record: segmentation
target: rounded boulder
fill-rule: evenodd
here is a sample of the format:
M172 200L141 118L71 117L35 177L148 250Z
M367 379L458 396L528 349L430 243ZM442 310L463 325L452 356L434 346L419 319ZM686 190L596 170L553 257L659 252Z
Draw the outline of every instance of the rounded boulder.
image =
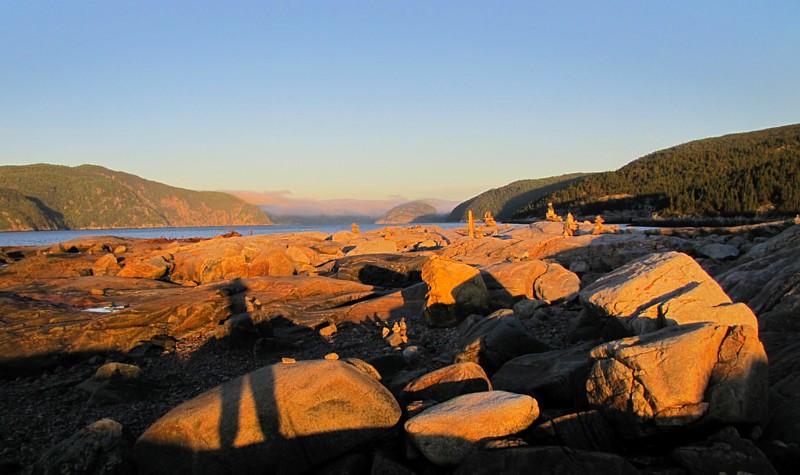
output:
M371 441L396 425L402 412L392 394L369 374L343 361L317 360L287 364L275 364L234 379L176 407L147 429L137 442L133 452L141 474L176 473L227 474L240 473L261 473L269 466L269 474L299 473Z

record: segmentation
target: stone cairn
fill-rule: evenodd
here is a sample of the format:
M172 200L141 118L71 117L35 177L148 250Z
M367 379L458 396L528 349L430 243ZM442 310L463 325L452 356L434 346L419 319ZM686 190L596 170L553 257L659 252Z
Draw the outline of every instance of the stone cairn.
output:
M553 204L552 202L548 202L548 209L546 215L546 219L547 221L556 222L562 222L563 220L561 216L557 215L555 211L554 212Z
M475 223L472 210L468 210L468 226L467 224L468 232L468 236L473 239L475 238Z
M496 222L491 212L487 211L484 215L484 222L486 226L491 227L496 227Z
M571 213L568 213L565 221L564 222L564 237L571 237L577 235L578 225Z
M593 233L595 235L601 234L605 232L605 229L603 225L604 221L602 217L599 215L595 218Z
M360 228L357 223L352 223L351 228L351 232L354 234L359 234L360 232Z

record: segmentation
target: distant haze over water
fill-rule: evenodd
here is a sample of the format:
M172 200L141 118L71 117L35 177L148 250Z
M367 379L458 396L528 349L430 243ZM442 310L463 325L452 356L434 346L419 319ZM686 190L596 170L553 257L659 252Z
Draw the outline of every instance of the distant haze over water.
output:
M234 231L244 236L262 234L274 234L319 231L330 234L344 230L349 231L352 227L347 224L337 224L333 225L287 225L251 226L186 227L119 229L69 230L44 231L0 232L0 247L9 246L40 246L49 245L76 239L94 236L113 236L129 238L162 238L174 239L197 238L210 238ZM400 226L432 225L443 228L464 227L465 223L415 223ZM385 228L388 225L368 224L358 224L362 232Z

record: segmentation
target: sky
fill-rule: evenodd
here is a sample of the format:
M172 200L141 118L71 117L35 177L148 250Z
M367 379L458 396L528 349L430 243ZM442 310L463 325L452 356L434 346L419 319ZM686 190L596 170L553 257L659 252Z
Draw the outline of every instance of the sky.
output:
M0 1L0 165L39 163L73 165L92 163L175 186L199 190L245 190L312 199L438 198L458 201L513 181L575 172L613 170L645 154L691 140L800 122L800 1L383 1L69 1L5 1Z

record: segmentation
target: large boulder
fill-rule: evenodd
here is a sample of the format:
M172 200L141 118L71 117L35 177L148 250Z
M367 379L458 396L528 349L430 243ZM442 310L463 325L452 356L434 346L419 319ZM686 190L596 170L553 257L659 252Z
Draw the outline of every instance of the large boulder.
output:
M491 384L483 369L475 363L465 362L451 365L426 374L406 385L401 395L401 399L408 402L419 400L432 400L438 402L443 402L461 395L475 392L488 391L492 389Z
M140 258L128 257L125 259L124 266L116 275L120 277L126 277L150 279L166 279L175 267L171 254L160 254L151 255Z
M547 264L539 260L524 260L516 262L503 262L494 264L481 268L481 275L491 295L492 305L498 308L509 308L516 302L524 298L530 299L534 297L534 284L548 269Z
M573 298L580 291L580 279L575 273L568 270L559 264L550 262L547 266L547 270L544 274L537 278L534 286L535 298L552 302L557 302Z
M223 474L268 472L279 474L298 473L370 442L397 424L401 414L400 407L387 389L371 376L343 361L318 360L268 366L228 382L176 407L147 429L136 442L134 455L141 474L172 473Z
M635 475L640 473L632 464L618 455L600 452L584 450L577 450L564 447L552 446L542 446L540 447L527 447L511 448L503 450L484 450L478 451L469 456L453 474L458 475L525 475L533 473L552 474L610 473L622 475Z
M450 259L435 257L426 262L422 269L422 278L428 288L427 299L423 313L426 323L432 327L452 327L457 325L468 315L472 313L482 314L489 306L489 293L478 269Z
M589 342L569 348L519 356L505 363L492 377L492 384L494 388L512 392L531 395L543 406L575 407L585 402L585 385L590 366L589 353L596 344Z
M121 269L116 256L111 253L107 253L95 261L92 267L92 275L116 275Z
M527 429L539 415L538 405L534 399L528 396L499 391L489 391L463 395L432 407L407 421L405 425L406 432L416 447L432 462L439 465L455 465L460 463L471 453L480 448L480 444L492 439L509 436Z
M488 375L492 375L506 362L516 357L531 353L536 353L551 350L549 346L533 337L511 311L500 311L487 317L483 317L479 315L471 315L462 323L463 335L458 344L455 358L455 362L474 362L480 365Z
M599 279L580 292L580 300L589 314L600 319L613 319L630 334L637 335L658 330L665 327L697 322L712 322L729 325L748 325L757 328L756 316L744 305L734 304L717 283L688 255L675 252L652 254L633 261Z
M593 364L586 385L587 395L590 405L604 413L626 437L637 437L688 425L756 423L763 422L767 415L767 359L755 329L749 326L730 326L701 323L668 328L652 333L610 342L594 349L591 353Z

